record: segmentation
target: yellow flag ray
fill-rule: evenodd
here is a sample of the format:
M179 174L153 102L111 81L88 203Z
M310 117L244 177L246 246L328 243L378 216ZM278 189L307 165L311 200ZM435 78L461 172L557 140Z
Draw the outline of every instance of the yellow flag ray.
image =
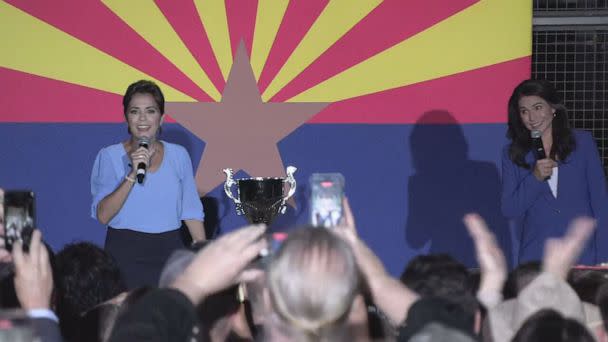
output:
M362 1L348 0L332 0L328 4L276 76L269 85L262 96L263 100L267 101L305 69L317 58L362 19L382 2L379 0L366 0Z
M251 64L256 79L258 79L262 71L279 28L290 0L259 0L257 10L251 56Z
M233 61L232 51L225 5L224 0L195 0L195 5L199 14L202 24L206 32L212 49L215 55L221 72L225 81L230 71Z
M127 85L138 79L153 79L152 77L91 46L56 28L0 0L0 40L3 44L3 51L0 55L0 66L11 69L109 92L122 95ZM191 98L161 81L155 80L162 88L167 99L173 101L195 101Z
M531 43L532 8L530 0L483 0L478 3L456 14L401 43L374 56L315 86L288 100L290 102L328 102L341 100L425 81L531 55Z
M152 1L132 0L127 1L121 0L104 0L103 3L144 38L148 42L183 72L214 100L219 101L221 95L199 64L157 6Z

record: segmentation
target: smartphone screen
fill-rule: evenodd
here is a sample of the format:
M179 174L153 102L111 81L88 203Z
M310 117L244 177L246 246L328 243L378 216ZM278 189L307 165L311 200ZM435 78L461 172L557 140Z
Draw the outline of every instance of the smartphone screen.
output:
M265 269L269 264L273 256L277 253L280 248L282 244L288 237L288 233L284 232L275 232L273 233L265 234L264 237L267 241L269 247L262 253L253 261L251 267L254 268Z
M14 242L18 241L22 242L25 250L29 247L29 243L31 239L31 235L36 226L35 217L35 206L34 193L31 191L6 191L4 194L4 230L5 248L10 251Z
M269 235L269 248L271 255L274 255L278 251L282 244L287 238L288 237L288 233L284 232L275 232Z
M340 222L343 216L343 209L342 204L344 193L344 178L342 174L338 173L315 173L310 176L311 198L311 207L310 223L314 226L329 228L337 226Z

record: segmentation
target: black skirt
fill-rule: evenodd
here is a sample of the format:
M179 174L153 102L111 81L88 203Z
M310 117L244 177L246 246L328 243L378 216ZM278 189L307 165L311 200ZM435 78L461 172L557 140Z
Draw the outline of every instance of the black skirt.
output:
M185 248L180 229L161 233L145 233L127 229L116 229L109 227L108 228L104 249L115 258L126 282L129 289L133 289L142 286L150 286L157 287L160 274L165 263L168 258L173 251L180 248Z

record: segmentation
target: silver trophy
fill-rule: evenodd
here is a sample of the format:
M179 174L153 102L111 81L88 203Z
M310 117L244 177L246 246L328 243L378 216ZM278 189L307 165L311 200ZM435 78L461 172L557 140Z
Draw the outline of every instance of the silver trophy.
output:
M224 186L224 190L228 197L234 201L238 215L244 215L251 224L263 223L270 225L274 219L279 213L284 214L286 210L286 201L295 194L296 186L296 181L293 175L298 168L289 165L286 169L287 178L273 177L258 177L246 178L234 180L233 175L233 169L227 168L222 170L226 175L226 180ZM233 185L237 185L237 196L234 196L231 189ZM284 192L286 182L290 186L286 196Z

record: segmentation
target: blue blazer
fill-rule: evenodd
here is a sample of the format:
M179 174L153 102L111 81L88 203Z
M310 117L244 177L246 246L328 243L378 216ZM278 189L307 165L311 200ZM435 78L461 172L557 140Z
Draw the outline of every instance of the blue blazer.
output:
M584 264L593 264L607 260L608 227L602 227L602 217L606 215L608 202L605 176L594 139L588 131L573 130L576 147L567 159L558 163L558 180L557 197L553 196L547 181L539 181L533 174L531 169L527 170L514 164L510 159L507 146L503 149L502 160L502 187L501 210L506 217L517 221L518 230L515 235L520 239L519 262L542 259L545 239L552 237L561 237L567 229L569 222L578 216L589 216L598 220L597 229L582 254L579 263ZM536 160L530 151L524 159L533 166Z

